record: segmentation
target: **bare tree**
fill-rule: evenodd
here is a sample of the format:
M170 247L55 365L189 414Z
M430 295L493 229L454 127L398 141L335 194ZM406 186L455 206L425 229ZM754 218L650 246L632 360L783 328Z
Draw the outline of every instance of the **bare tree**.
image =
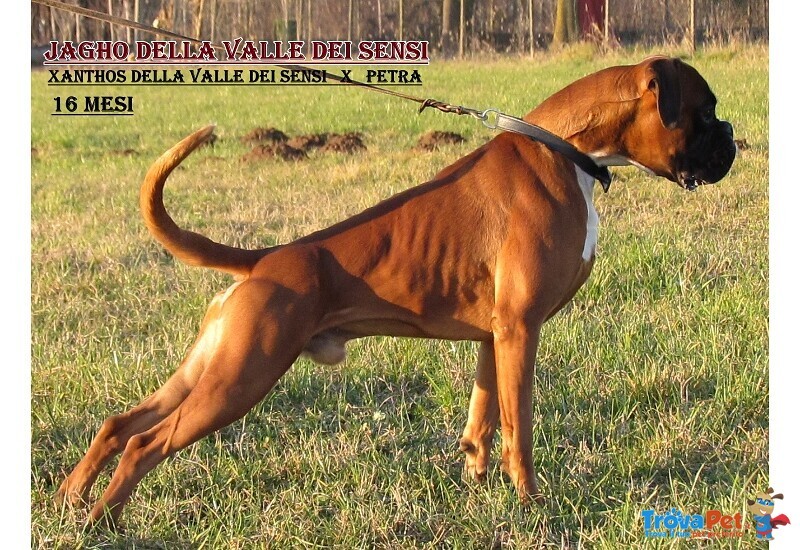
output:
M204 6L205 0L197 0L197 7L195 21L195 28L194 37L200 38L202 34L203 23L204 17Z
M458 20L455 5L455 0L443 0L442 5L442 16L441 41L440 45L443 50L448 51L452 49L453 40L453 29Z
M404 35L404 0L399 0L399 12L398 16L399 22L399 34L398 38L403 41Z
M397 39L416 38L425 39L446 54L468 53L475 48L491 48L497 51L531 52L542 37L553 38L554 45L579 39L578 22L587 22L584 14L577 11L576 0L282 0L267 2L260 0L67 0L71 3L149 24L157 20L160 28L217 41L221 38L289 39L318 37L332 39L392 38ZM744 39L768 40L769 0L579 0L577 6L591 6L597 23L608 33L612 24L615 39L623 43L651 43L683 37L689 48L693 36L698 42L710 38L715 40ZM140 40L150 39L151 35L93 21L56 8L31 8L31 40L34 45L45 44L51 40L85 39ZM596 12L596 5L604 5L605 19Z
M534 7L534 0L528 0L528 4L529 42L530 55L533 56L535 48L535 30Z
M456 40L456 29L458 29L459 54L463 55L464 42L467 32L468 22L471 20L474 9L475 0L442 0L442 23L440 41L441 48L447 53L452 53Z
M217 7L217 0L211 0L210 11L210 40L215 43L216 41L216 31Z
M556 15L553 34L553 45L559 45L571 42L577 39L577 20L575 6L575 0L557 0Z

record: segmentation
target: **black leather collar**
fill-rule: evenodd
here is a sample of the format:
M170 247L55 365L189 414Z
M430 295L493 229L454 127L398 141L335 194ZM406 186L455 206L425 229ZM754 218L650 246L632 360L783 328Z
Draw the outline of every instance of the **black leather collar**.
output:
M604 192L608 192L613 177L607 167L598 165L591 157L580 151L571 144L560 137L545 129L515 117L507 115L492 109L488 109L482 113L482 122L489 128L504 130L524 135L543 144L553 151L563 155L573 162L582 170L600 182Z

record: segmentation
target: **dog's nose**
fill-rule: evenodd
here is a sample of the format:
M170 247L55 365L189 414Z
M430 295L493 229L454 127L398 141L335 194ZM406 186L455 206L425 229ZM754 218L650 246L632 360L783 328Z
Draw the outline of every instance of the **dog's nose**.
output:
M722 127L725 132L732 138L733 136L733 128L731 124L729 122L725 121L721 121Z

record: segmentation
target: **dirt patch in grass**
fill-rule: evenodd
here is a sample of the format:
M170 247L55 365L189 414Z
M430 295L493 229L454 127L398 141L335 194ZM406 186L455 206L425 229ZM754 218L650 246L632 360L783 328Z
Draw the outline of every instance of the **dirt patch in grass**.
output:
M288 141L288 136L279 129L271 127L257 127L252 130L242 137L241 141L246 143L259 142L266 142L279 143Z
M331 134L328 138L326 142L321 148L322 151L327 152L354 153L366 150L366 147L358 133L351 132L344 134Z
M257 161L276 157L285 160L302 160L308 158L307 153L315 149L319 149L324 152L330 152L350 154L366 150L360 134L356 132L349 132L344 134L326 133L299 135L291 138L276 128L256 128L241 139L243 142L254 141L259 143L248 153L241 158L245 161Z
M465 138L458 133L442 131L430 131L419 138L417 145L414 149L428 151L433 151L438 149L443 146L458 144L464 142Z
M279 158L285 160L303 160L307 158L306 152L290 146L285 143L280 142L266 145L258 145L251 151L242 157L243 162L251 162L274 158Z
M321 134L309 134L292 137L287 143L290 146L300 150L308 152L310 150L324 146L328 140L329 135L326 132Z

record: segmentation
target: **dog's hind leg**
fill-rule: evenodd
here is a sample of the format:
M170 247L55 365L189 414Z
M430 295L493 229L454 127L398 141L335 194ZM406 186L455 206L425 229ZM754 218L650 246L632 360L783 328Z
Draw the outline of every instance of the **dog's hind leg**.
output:
M467 423L460 441L460 449L465 452L465 475L468 479L479 481L484 479L487 472L493 437L497 426L500 412L497 391L497 383L494 352L494 345L490 342L482 342L479 350L476 376L471 396Z
M229 290L218 294L211 303L205 315L197 339L180 366L164 385L135 407L124 413L107 418L93 440L86 454L61 485L56 495L57 500L73 505L89 503L90 491L99 474L113 457L122 452L130 438L151 428L174 411L194 387L205 367L205 357L208 348L212 347L217 337L217 324L223 303L237 285L233 285Z
M112 458L122 451L131 437L150 428L160 421L176 408L191 389L191 383L185 379L185 373L179 370L158 390L137 406L124 413L106 418L85 455L60 486L56 495L57 500L73 505L81 505L89 502L91 488L100 473Z
M313 333L318 313L319 295L314 291L299 291L292 287L261 280L250 279L239 286L228 299L221 313L219 335L216 348L207 350L206 367L195 386L173 412L150 429L129 439L109 486L91 511L90 522L104 521L114 526L138 482L166 457L242 417L263 398L299 355Z

